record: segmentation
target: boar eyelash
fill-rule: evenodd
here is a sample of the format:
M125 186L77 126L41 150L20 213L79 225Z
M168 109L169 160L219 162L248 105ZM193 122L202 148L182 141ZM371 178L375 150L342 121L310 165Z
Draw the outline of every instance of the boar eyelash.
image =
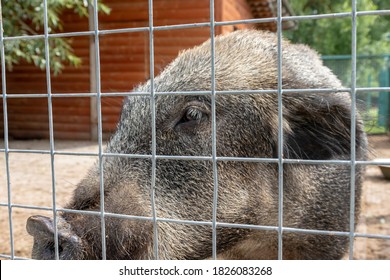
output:
M185 116L185 117L189 118L187 117L190 117L192 121L193 120L200 122L200 120L201 120L203 116L203 112L195 108L189 108L186 113Z

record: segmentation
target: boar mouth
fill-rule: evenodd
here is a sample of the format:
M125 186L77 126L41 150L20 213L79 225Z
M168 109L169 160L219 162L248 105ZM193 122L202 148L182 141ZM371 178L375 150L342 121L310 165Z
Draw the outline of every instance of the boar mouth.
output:
M37 259L56 259L55 250L55 227L52 219L41 215L30 216L26 225L27 232L34 237L34 243L32 253L32 258ZM70 226L64 219L59 217L57 229L58 239L58 254L59 259L80 259L82 255L82 239L72 231Z

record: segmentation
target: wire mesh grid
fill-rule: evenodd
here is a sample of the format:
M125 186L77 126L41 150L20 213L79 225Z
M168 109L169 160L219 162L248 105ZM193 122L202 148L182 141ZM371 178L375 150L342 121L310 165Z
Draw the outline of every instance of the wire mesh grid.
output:
M208 226L212 227L212 258L217 259L217 228L237 228L275 231L278 235L278 259L282 259L283 253L283 233L287 232L341 236L349 236L349 258L353 260L354 242L355 237L390 239L390 235L356 233L355 228L355 167L359 165L380 165L389 164L389 160L375 161L360 161L356 159L356 92L381 91L390 92L390 88L386 87L370 88L356 88L356 66L357 20L358 16L383 15L390 15L390 10L362 11L357 11L356 0L352 0L352 12L296 16L282 16L282 0L277 0L277 17L216 22L214 0L210 0L210 22L159 26L153 26L153 0L148 0L148 14L149 26L136 28L126 28L107 30L99 30L98 1L93 0L93 30L89 31L51 34L48 27L48 0L43 0L44 6L44 34L8 37L4 37L2 21L0 19L0 41L2 85L2 99L4 115L4 148L0 150L5 156L5 166L7 182L7 203L0 203L0 207L8 207L10 246L10 255L0 254L1 258L16 259L22 259L15 254L13 232L13 209L17 208L52 211L55 228L54 235L55 258L59 260L59 246L57 220L59 212L79 213L87 215L99 216L101 223L101 236L106 236L105 229L105 217L151 221L153 225L154 255L155 259L159 259L158 241L158 223L162 222ZM282 22L287 21L315 20L325 18L350 18L352 27L352 42L351 49L352 59L351 88L286 89L282 89ZM283 94L295 92L350 92L352 101L351 110L351 160L308 160L283 158L283 122L282 99ZM346 232L293 228L283 226L283 170L284 164L328 164L347 165L351 167L350 200L350 231ZM277 49L278 54L277 65L278 80L276 90L217 91L215 81L215 27L238 24L265 23L272 22L276 23L278 40ZM260 94L262 93L276 93L278 101L278 149L277 158L249 158L217 156L216 96L230 94ZM278 164L278 226L271 226L229 223L217 221L218 173L218 165L219 161L230 161L272 163ZM156 92L154 88L154 32L162 30L173 30L205 27L210 29L211 50L211 91L164 92ZM158 159L173 160L196 160L212 162L214 189L213 196L212 221L200 221L177 219L171 219L158 217L155 204L156 164ZM156 110L155 97L161 95L207 95L211 96L212 120L212 156L186 156L160 155L156 153ZM105 35L132 32L149 32L150 92L125 92L105 93L101 91L100 76L100 61L99 38ZM151 155L107 153L103 150L101 98L107 96L145 96L150 98L152 117L152 151ZM104 170L103 157L121 157L147 159L152 162L151 188L150 198L152 207L152 216L135 216L106 212L104 206ZM90 36L94 37L95 57L95 64L97 76L96 92L90 93L60 93L52 94L51 85L50 55L49 38L77 37L77 36ZM98 135L98 153L85 153L57 151L54 145L53 116L52 99L61 97L71 98L78 97L97 97ZM56 198L56 187L55 160L56 155L87 156L98 157L100 182L100 211L89 211L68 209L57 207ZM23 94L7 94L4 43L8 41L19 40L36 40L44 39L45 45L46 77L47 93ZM29 153L50 155L52 187L52 207L42 207L13 203L11 197L12 189L10 181L9 157L10 153ZM14 98L47 98L48 102L50 142L50 150L10 149L9 142L7 100ZM102 237L102 258L106 260L106 239Z

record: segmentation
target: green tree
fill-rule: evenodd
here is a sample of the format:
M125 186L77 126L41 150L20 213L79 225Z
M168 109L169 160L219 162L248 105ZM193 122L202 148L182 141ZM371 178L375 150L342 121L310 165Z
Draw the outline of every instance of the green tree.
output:
M285 32L285 36L294 42L303 43L308 44L323 55L351 54L352 26L350 17L343 18L331 18L311 20L302 20L298 22L298 29ZM390 47L390 16L369 15L371 16L359 16L357 20L357 54L378 54L389 53ZM289 1L296 15L304 15L327 14L345 12L351 12L352 9L350 0L341 1L327 0L297 0ZM362 11L386 9L390 9L390 0L357 0L357 10Z
M1 1L4 37L42 34L44 26L44 5L42 0L5 0ZM23 61L31 63L44 70L46 64L45 53L45 44L43 39L19 39L17 40L8 40L4 42L5 54L5 60L8 70L12 71L14 65ZM59 32L63 31L63 23L60 16L64 10L71 9L81 17L88 17L88 4L94 2L91 0L84 0L80 1L68 0L47 0L48 8L48 27L50 33ZM50 38L49 42L50 66L55 75L61 72L66 64L77 66L81 64L81 59L75 55L71 46L71 39L67 38ZM98 10L107 14L111 11L107 6L98 1Z

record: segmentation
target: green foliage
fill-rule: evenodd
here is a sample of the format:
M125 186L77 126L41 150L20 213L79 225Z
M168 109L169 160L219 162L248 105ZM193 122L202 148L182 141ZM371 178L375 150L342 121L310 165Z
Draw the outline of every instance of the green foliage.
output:
M352 49L352 23L351 16L340 18L334 17L319 19L299 20L297 30L284 31L284 36L296 43L301 43L309 45L323 55L324 64L334 72L346 87L351 87L352 69L351 55ZM373 15L357 16L357 40L356 49L357 53L356 70L356 87L369 87L390 86L380 82L380 74L390 68L390 16ZM352 0L341 1L327 0L290 0L289 2L294 12L298 15L308 15L342 13L350 13L352 9ZM365 120L365 129L367 133L384 133L388 129L379 122L379 118L389 118L388 114L380 115L378 109L380 103L377 92L357 93L360 110ZM357 11L386 10L390 9L390 0L357 0Z
M387 132L388 131L385 126L379 124L378 117L378 109L376 108L370 108L370 110L366 111L363 113L364 125L364 129L367 134L382 134Z
M307 44L311 46L323 55L351 54L352 30L351 17L345 17L343 18L331 18L311 20L303 20L299 21L297 29L292 31L286 31L285 36L294 42ZM378 54L389 53L390 47L390 16L385 16L372 15L368 16L359 16L357 20L357 54ZM315 0L293 0L289 2L297 15L329 14L335 13L348 12L352 12L351 1ZM390 0L359 0L357 3L357 11L364 11L386 9L390 9Z
M8 37L43 34L44 26L44 5L42 0L16 0L8 1L2 1L2 15L3 21L4 37ZM43 39L21 39L5 41L5 60L8 70L12 71L13 65L18 64L23 61L33 64L43 70L46 64L45 53L45 43ZM60 16L64 10L71 9L81 17L88 17L88 3L94 4L92 0L47 0L48 8L48 33L54 33L63 30L63 23ZM74 54L71 45L71 39L65 38L49 38L49 48L50 66L55 75L61 72L66 64L77 66L81 64L81 59ZM108 7L98 1L98 10L107 14L111 11Z

